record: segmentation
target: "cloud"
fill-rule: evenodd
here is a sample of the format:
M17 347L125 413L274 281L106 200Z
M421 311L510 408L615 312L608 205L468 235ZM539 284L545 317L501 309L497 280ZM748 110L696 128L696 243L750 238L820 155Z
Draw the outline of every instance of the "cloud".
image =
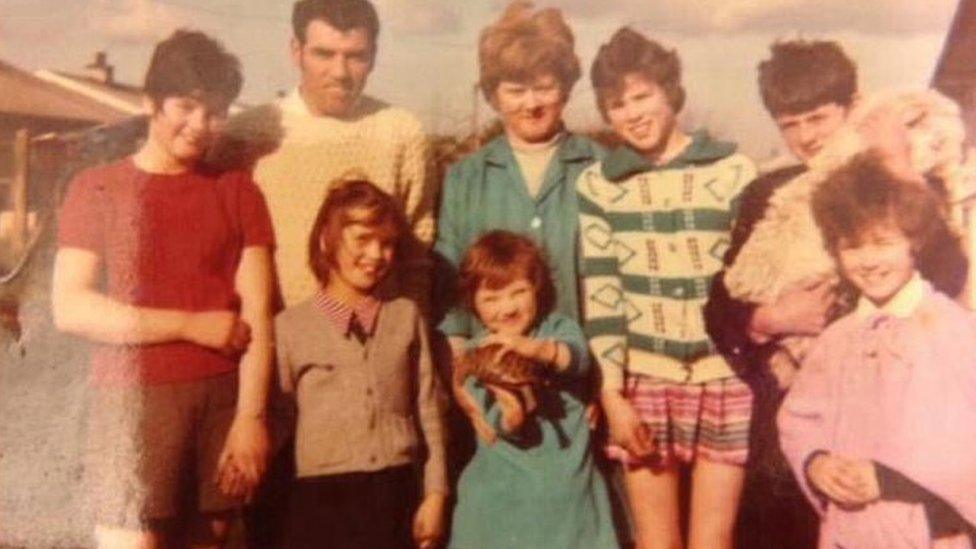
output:
M929 0L922 2L894 2L888 0L688 0L683 2L671 0L609 0L598 2L591 0L538 0L538 6L560 7L571 17L611 18L640 27L657 29L668 32L700 32L723 33L758 32L793 32L798 31L822 33L846 31L857 31L869 34L943 32L959 0ZM495 0L497 6L504 6L508 2Z
M172 5L154 2L150 0L98 0L91 5L88 14L89 28L112 41L139 44L156 42L167 36L176 28L192 25L192 19L179 8Z
M459 6L461 4L455 0L376 0L376 4L381 20L381 24L401 34L410 34L427 35L448 34L459 30L463 24Z

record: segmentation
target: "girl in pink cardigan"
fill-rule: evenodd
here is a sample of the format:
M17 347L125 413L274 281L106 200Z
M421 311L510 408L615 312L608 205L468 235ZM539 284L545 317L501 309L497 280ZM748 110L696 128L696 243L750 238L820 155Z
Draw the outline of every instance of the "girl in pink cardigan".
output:
M930 287L917 273L916 258L938 257L939 247L958 245L945 223L939 200L921 182L894 175L873 159L859 157L840 170L816 191L813 202L814 214L844 276L862 294L855 311L828 327L811 350L779 412L781 445L801 485L821 517L820 548L973 548L976 520L976 316Z

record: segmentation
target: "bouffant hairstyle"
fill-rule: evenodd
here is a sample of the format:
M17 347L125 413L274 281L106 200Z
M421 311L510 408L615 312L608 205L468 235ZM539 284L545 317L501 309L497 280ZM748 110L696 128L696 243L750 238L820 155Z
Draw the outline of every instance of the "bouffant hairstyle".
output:
M768 112L773 116L798 114L832 103L845 107L850 106L856 97L858 86L857 67L835 41L818 41L792 40L776 42L770 46L771 57L758 65L758 82L763 102Z
M406 223L400 208L392 198L369 181L361 179L340 180L332 182L331 188L319 210L309 235L308 244L309 265L317 279L323 286L328 282L329 272L336 267L336 252L342 236L343 229L352 224L360 224L378 230L382 235L396 241L395 258L401 255L406 229Z
M467 251L460 265L459 286L461 300L471 311L475 310L474 306L475 294L479 288L500 289L520 279L527 279L533 287L537 301L538 313L537 321L551 312L554 307L556 297L550 269L543 251L528 237L508 231L496 230L483 234Z
M568 97L573 86L581 76L580 62L574 51L574 36L558 9L551 8L534 11L532 2L517 0L511 3L499 19L481 32L478 51L480 76L479 85L485 99L491 102L498 85L503 81L530 82L537 77L550 74L557 79L564 97Z
M963 288L968 270L968 262L959 237L949 226L943 204L938 195L921 181L908 181L892 173L875 155L865 154L856 157L821 184L814 193L812 205L814 216L829 250L836 255L840 242L858 244L874 226L894 225L910 241L916 267L923 277L931 281L936 288L949 295L956 296Z
M292 26L294 35L301 44L305 44L308 25L314 20L321 20L338 30L346 32L356 28L362 28L366 30L371 44L375 47L380 28L379 20L374 6L367 0L299 0L293 5L292 20Z
M673 111L677 114L683 108L685 100L685 92L681 84L681 63L676 51L667 49L657 42L628 27L623 27L615 32L609 41L600 47L592 65L590 73L591 82L596 96L597 106L602 116L607 120L607 104L624 92L625 77L629 74L637 74L661 87Z
M201 99L214 103L221 109L226 109L241 91L243 80L240 64L237 58L226 51L220 43L201 32L179 29L155 47L144 81L144 92L157 108L167 97L186 96L197 96Z

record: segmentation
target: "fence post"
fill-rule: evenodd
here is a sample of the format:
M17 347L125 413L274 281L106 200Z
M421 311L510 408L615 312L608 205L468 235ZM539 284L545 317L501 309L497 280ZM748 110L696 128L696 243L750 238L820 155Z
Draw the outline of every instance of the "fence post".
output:
M13 178L10 190L11 204L13 211L12 244L16 256L21 253L26 245L28 234L28 192L30 161L30 134L28 129L21 129L16 132L14 141Z

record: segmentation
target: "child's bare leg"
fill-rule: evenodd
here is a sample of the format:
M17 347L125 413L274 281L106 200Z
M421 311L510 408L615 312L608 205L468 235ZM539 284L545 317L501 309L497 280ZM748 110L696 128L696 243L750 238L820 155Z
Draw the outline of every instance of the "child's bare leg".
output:
M152 530L134 530L103 526L95 526L95 533L96 546L100 549L160 549L164 546L163 533Z
M694 466L692 481L689 538L689 549L731 549L733 545L733 534L744 478L744 467L697 459Z
M638 469L626 471L624 477L628 500L634 520L636 549L682 549L680 526L679 493L679 470L673 467L656 470L643 467Z

